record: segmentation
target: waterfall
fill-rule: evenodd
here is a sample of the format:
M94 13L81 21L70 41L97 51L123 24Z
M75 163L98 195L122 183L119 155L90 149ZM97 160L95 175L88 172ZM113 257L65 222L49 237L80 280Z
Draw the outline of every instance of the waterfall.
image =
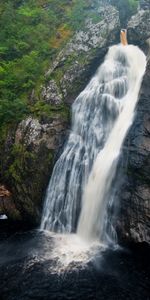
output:
M72 108L72 129L62 154L56 163L53 171L47 191L41 224L40 228L58 232L73 232L77 231L79 235L88 240L99 239L106 240L106 230L108 222L107 210L107 206L110 200L112 181L115 177L118 159L122 144L129 128L133 121L135 108L137 101L142 78L145 70L146 62L145 55L138 47L131 45L124 46L120 45L115 45L110 48L104 62L99 68L97 72L85 89L76 99Z

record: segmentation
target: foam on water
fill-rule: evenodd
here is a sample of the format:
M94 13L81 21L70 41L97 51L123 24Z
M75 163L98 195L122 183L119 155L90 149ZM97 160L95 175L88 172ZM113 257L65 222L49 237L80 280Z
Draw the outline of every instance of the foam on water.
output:
M56 234L48 231L44 231L44 234L48 237L52 238L52 247L49 251L45 251L44 256L42 256L42 259L47 260L52 260L51 269L50 271L53 272L62 273L71 270L75 269L77 270L80 268L85 268L88 263L93 261L93 258L101 253L107 249L106 245L102 244L101 243L96 241L92 243L93 244L84 241L76 234ZM46 249L45 245L44 246Z

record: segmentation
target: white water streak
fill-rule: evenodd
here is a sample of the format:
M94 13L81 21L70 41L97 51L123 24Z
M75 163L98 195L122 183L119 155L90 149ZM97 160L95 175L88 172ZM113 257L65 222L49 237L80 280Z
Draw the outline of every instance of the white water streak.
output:
M100 239L104 241L106 238L106 216L107 205L111 190L111 185L116 172L117 163L122 144L129 128L133 121L135 107L138 99L138 94L146 63L145 56L141 50L137 47L132 45L128 46L117 45L110 48L104 62L100 67L95 75L82 93L78 96L73 105L72 112L72 130L63 152L56 164L53 171L47 192L42 219L41 228L58 232L75 232L81 206L81 200L83 205L78 227L78 233L87 240ZM113 231L113 227L108 231Z
M115 59L118 54L119 48L121 49L121 55L126 58L127 71L128 87L126 95L122 99L122 108L111 131L106 143L102 151L100 151L96 159L83 195L83 205L78 226L78 234L85 239L90 240L101 239L99 240L107 242L106 239L105 224L109 221L104 219L107 218L106 209L111 190L112 181L115 175L121 147L126 136L127 132L133 121L135 109L137 101L142 78L145 71L146 63L145 54L137 47L130 45L121 48L119 47L113 47L109 50L108 57L111 57L112 61Z

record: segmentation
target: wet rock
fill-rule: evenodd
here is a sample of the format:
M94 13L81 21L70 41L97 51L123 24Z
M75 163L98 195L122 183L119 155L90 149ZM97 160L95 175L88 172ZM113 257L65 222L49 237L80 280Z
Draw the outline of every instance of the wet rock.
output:
M141 89L139 102L137 108L136 117L127 137L125 144L123 153L124 181L121 188L120 195L120 201L121 211L119 217L119 226L118 230L120 239L126 241L141 242L145 242L150 243L150 180L149 176L150 156L150 89L149 85L150 79L150 60L147 65L147 69L144 77L142 87Z
M134 122L129 132L123 147L122 162L119 163L123 165L121 187L118 195L120 208L119 214L116 223L119 238L120 242L145 242L150 243L150 182L149 177L150 155L150 88L149 84L150 80L150 71L149 48L150 17L149 11L145 6L145 10L139 10L137 14L131 18L128 24L128 41L141 47L147 55L147 60L148 60L146 72L144 76L135 118Z

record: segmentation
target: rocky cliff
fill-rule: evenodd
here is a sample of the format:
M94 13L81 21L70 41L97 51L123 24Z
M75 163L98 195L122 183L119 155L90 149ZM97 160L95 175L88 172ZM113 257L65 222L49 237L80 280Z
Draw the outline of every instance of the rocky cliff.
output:
M78 31L61 51L53 62L46 74L46 77L51 79L43 89L42 95L46 101L51 102L57 102L63 100L67 103L72 104L75 98L79 93L84 88L95 71L101 62L109 46L117 41L118 37L117 35L119 31L120 26L119 13L113 6L109 5L104 5L100 4L97 8L98 18L95 23L91 18L87 18L83 29Z
M121 210L119 210L119 219L118 226L119 236L121 240L133 241L140 242L144 241L150 243L150 180L149 176L150 158L150 89L149 85L150 79L150 61L148 61L147 68L143 81L138 105L136 115L133 126L131 128L126 140L123 151L123 180L120 191L119 196L119 203Z

